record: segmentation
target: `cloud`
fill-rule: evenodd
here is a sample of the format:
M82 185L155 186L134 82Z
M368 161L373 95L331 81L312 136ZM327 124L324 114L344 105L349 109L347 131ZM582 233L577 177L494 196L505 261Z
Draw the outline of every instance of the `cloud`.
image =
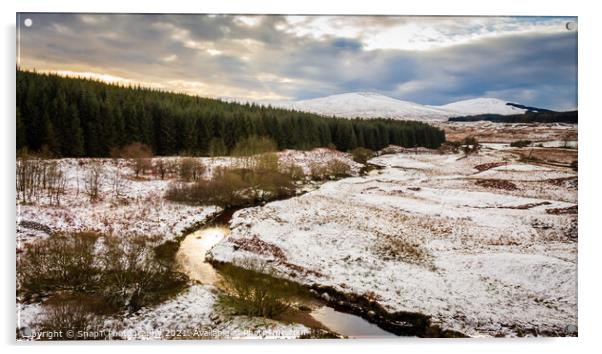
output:
M577 32L566 30L565 23L575 18L415 17L360 16L279 16L76 14L25 14L35 23L31 28L20 27L20 65L25 68L91 74L143 83L170 90L215 97L226 96L252 99L293 100L354 91L375 91L398 98L429 104L441 104L460 99L484 96L494 97L555 109L576 107Z

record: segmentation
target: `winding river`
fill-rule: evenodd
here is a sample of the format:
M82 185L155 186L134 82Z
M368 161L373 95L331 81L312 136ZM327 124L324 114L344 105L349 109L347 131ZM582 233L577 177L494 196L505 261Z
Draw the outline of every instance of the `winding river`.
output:
M218 285L221 278L219 271L213 265L206 261L205 256L210 249L226 237L231 230L226 226L234 211L227 211L217 219L223 224L210 223L211 225L187 235L181 243L176 259L182 270L193 280L208 285ZM290 320L312 327L324 328L330 331L349 338L372 338L395 337L395 334L388 332L358 316L337 311L330 307L320 300L313 298L311 299L297 299L298 305L310 309L309 316L301 316L302 320L295 317Z

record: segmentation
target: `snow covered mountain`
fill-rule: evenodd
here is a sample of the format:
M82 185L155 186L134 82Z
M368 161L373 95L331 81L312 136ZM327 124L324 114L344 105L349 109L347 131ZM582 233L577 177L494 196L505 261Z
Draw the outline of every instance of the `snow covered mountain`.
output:
M494 98L477 98L475 99L471 99L455 102L441 106L437 106L437 108L459 113L462 115L497 114L503 115L520 114L525 113L527 109L522 109L508 104L505 101Z
M435 120L444 119L454 115L449 112L435 107L431 107L412 102L399 100L375 93L367 92L356 92L354 93L347 93L312 99L293 102L290 107L297 110L307 111L324 115L353 118L357 117L364 118L372 118L377 117L399 119L406 119L410 118L422 120Z
M521 114L527 111L529 107L516 104L510 104L506 101L494 98L478 98L459 101L440 106L418 104L414 102L400 100L372 92L352 92L305 100L295 101L252 101L227 98L221 98L228 102L251 103L262 105L315 113L320 115L350 118L384 118L429 121L443 121L453 117L487 114L497 114L502 115Z

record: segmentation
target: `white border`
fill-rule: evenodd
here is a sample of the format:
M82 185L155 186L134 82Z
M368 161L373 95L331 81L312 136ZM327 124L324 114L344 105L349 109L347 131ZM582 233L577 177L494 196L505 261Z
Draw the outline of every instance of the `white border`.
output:
M530 2L522 0L475 1L459 0L437 2L429 0L391 2L379 0L345 1L306 0L298 1L272 0L229 0L198 2L175 0L157 2L112 0L94 1L77 1L59 0L44 2L29 0L21 0L17 3L2 2L3 37L2 54L3 83L1 95L3 112L1 121L3 203L2 212L4 263L2 300L3 310L1 332L6 350L33 353L52 353L79 352L102 353L108 350L142 350L149 353L163 353L174 350L189 352L238 352L248 349L266 352L283 352L302 353L322 349L350 352L364 352L373 346L379 351L478 353L537 351L552 353L573 353L594 348L597 344L600 316L600 303L601 237L596 222L602 209L600 205L600 142L602 111L599 89L602 79L600 75L600 48L598 35L601 12L596 10L593 1L587 5L573 1L554 1ZM580 149L579 194L579 338L535 339L408 340L384 341L258 341L115 343L75 344L14 344L14 183L15 45L15 15L16 11L25 12L143 12L218 13L365 14L446 15L538 15L579 16L579 107L580 113L579 140Z

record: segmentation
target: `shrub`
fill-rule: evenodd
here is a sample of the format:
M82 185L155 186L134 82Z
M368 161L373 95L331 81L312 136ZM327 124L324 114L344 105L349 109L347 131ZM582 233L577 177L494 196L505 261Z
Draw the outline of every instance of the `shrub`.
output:
M445 152L458 153L459 150L462 146L462 141L446 141L440 146L439 151L445 153Z
M529 140L518 140L510 143L510 146L513 147L522 148L531 145L532 142Z
M282 173L286 175L290 178L295 181L301 180L305 178L305 174L303 168L300 166L292 162L288 164L281 167L281 169Z
M309 164L310 171L310 175L313 180L322 180L338 178L343 177L350 176L351 172L350 166L345 163L341 161L336 159L332 159L325 163L313 162Z
M99 236L93 233L84 233L62 234L54 234L47 238L24 246L24 252L17 257L17 271L20 291L26 296L49 291L69 289L74 290L85 290L92 287L95 276L98 272L94 265L94 247Z
M175 182L170 184L164 198L173 201L195 204L216 205L224 207L247 205L259 200L273 199L291 193L294 189L292 179L283 173L269 169L244 169L238 168L234 169L221 167L215 169L211 180L200 180L194 183Z
M148 170L152 169L152 163L151 158L153 155L151 148L147 145L137 142L130 144L117 151L117 155L123 158L131 160L133 164L133 168L136 176L138 177L140 173L144 174Z
M110 177L110 181L111 192L114 198L117 199L121 198L123 194L124 190L126 186L126 182L122 175L121 171L117 169L111 173Z
M140 236L124 238L122 237L108 236L103 239L103 249L99 256L99 266L102 270L100 280L101 291L105 296L110 304L132 310L136 310L148 304L154 303L184 286L187 280L186 276L174 270L172 266L173 262L167 263L161 253L154 250L159 246L159 238Z
M46 333L49 335L40 337L41 340L87 340L94 339L96 340L107 339L109 332L103 330L104 325L102 316L98 315L99 309L105 308L104 304L102 300L98 301L90 297L74 295L68 295L66 296L55 296L44 303L39 319L34 325L38 333Z
M287 311L291 306L291 301L294 297L304 293L304 289L299 285L284 279L275 278L272 272L268 271L265 267L256 262L247 261L243 263L244 268L228 264L220 266L220 272L222 279L218 285L223 291L219 299L221 305L229 309L236 315L257 316L273 318Z
M330 175L339 178L339 177L343 177L350 176L351 170L350 166L347 164L339 160L335 159L333 159L327 163L327 170L329 171Z
M178 172L177 163L163 158L154 159L153 169L153 173L158 176L162 180L169 177L174 176Z
M278 172L280 167L278 155L274 153L263 153L255 156L254 167L256 170L263 171Z
M184 181L196 181L201 179L206 170L205 164L204 166L201 161L195 158L187 157L185 158L179 159L178 167L179 175L180 179Z
M67 182L65 172L61 169L56 161L51 161L46 163L47 168L45 170L46 174L45 179L45 188L51 204L60 205L60 199L63 194L65 194L65 190Z
M186 276L175 270L173 261L177 248L172 243L160 244L160 238L139 236L133 237L102 236L90 233L54 234L45 239L26 245L24 251L17 259L18 291L27 297L36 294L61 290L69 290L99 297L111 308L123 308L134 310L146 305L158 302L183 287L187 281Z
M274 140L266 137L251 136L238 142L234 147L230 155L238 157L239 167L250 169L256 168L261 161L263 156L268 155L266 156L272 157L272 155L266 154L277 150L277 145Z
M374 152L371 150L363 147L359 147L350 151L353 157L354 161L362 164L366 164L369 159L374 156Z
M464 153L466 155L477 153L481 147L478 141L475 137L470 136L463 139L463 140L461 145Z

